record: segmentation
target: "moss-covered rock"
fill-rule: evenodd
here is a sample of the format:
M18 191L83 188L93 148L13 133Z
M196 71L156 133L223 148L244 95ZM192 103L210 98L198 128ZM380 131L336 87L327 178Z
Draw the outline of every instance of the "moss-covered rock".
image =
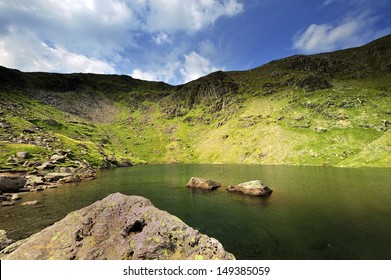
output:
M62 220L25 240L17 249L5 256L5 259L107 259L115 260L126 259L234 259L233 255L225 251L222 245L215 239L207 236L190 227L176 217L154 207L150 201L142 197L134 196L127 196L119 193L115 193L108 196L102 200L82 209L70 213Z

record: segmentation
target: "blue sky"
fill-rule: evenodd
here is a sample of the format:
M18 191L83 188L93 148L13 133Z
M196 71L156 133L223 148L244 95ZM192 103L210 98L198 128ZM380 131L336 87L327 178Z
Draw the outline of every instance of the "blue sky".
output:
M391 0L198 0L61 0L0 0L0 65L25 71L40 71L66 73L79 72L122 74L130 75L135 78L164 81L171 84L181 84L218 70L245 70L257 67L270 61L299 53L306 54L325 52L362 45L380 37L391 34Z

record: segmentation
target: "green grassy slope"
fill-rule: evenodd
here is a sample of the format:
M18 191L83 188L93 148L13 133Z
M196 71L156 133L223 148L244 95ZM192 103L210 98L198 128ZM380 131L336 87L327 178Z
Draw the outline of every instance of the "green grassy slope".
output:
M0 166L7 167L7 159L18 151L27 150L38 160L45 159L49 154L48 149L71 149L77 158L84 159L97 166L108 165L107 159L113 156L118 160L127 159L135 163L243 163L346 166L391 166L391 137L389 131L391 111L391 35L362 47L331 53L308 56L295 56L270 63L252 70L241 72L217 72L184 85L174 87L163 83L148 82L117 75L25 73L0 67Z

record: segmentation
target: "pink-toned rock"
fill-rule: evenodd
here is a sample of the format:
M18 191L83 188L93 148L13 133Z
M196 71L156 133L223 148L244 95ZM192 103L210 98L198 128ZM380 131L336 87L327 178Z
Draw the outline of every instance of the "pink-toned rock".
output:
M200 178L196 177L192 177L189 181L186 186L190 188L197 188L209 190L214 190L222 186L221 185L221 184L217 182L213 181L209 179Z
M117 260L132 259L136 260L153 259L167 260L172 259L187 259L191 260L198 259L234 259L233 255L224 250L223 246L216 239L209 237L190 227L176 217L154 207L148 199L137 196L127 196L119 193L115 193L87 207L70 213L62 220L23 241L19 247L2 258L9 259L78 259L90 260L97 259Z
M226 189L229 191L236 191L241 192L248 195L257 196L267 196L271 195L272 191L269 187L265 185L259 180L256 180L247 182L234 186L230 186Z

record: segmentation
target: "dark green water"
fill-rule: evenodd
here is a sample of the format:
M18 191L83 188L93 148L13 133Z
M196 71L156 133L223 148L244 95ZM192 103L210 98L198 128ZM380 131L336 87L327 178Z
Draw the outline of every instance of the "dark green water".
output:
M24 194L22 201L38 199L42 204L35 206L0 207L0 228L8 231L11 238L17 239L26 237L59 220L72 211L88 205L114 192L143 196L151 200L155 206L177 216L189 225L208 235L216 238L239 259L391 259L391 169L266 166L248 165L147 165L101 172L96 180L77 184L63 186L59 188L42 192ZM249 180L260 179L275 191L269 198L250 197L236 193L229 193L223 188L210 192L197 191L185 188L185 185L191 176L207 177L220 182L224 185L235 184Z

